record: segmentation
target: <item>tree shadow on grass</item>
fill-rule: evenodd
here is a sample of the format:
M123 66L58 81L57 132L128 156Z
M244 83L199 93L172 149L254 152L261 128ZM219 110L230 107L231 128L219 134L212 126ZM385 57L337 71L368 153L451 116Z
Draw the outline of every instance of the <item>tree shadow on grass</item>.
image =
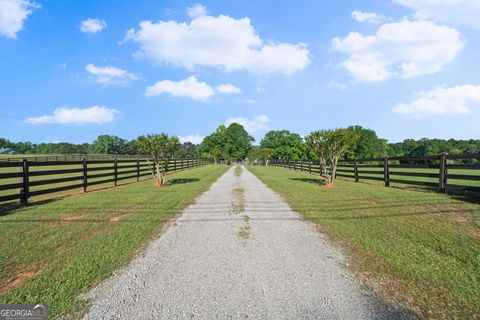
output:
M310 178L289 178L289 180L293 180L298 181L315 184L320 185L325 185L325 181L324 179Z
M167 181L167 185L183 184L188 183L196 182L200 180L201 179L195 178L178 178L174 179L171 179Z

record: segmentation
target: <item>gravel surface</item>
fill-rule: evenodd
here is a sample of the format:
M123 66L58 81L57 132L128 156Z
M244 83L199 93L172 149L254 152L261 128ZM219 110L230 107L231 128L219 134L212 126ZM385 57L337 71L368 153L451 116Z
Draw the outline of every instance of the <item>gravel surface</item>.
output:
M394 304L382 301L371 294L343 267L345 260L341 252L327 241L312 224L305 221L287 205L285 201L246 169L242 168L242 174L232 168L180 216L158 239L153 241L144 252L126 267L121 269L86 295L92 304L84 319L305 319L390 319L409 318L408 314Z

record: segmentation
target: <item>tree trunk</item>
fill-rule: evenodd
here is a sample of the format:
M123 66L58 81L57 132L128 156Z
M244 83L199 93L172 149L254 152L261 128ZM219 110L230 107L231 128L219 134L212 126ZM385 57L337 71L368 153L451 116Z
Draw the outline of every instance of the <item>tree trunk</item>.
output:
M269 160L267 158L266 161L265 165L268 166L269 164Z
M160 164L157 160L155 163L155 169L156 173L155 176L156 180L155 185L156 187L160 187L162 185L161 174L160 168Z

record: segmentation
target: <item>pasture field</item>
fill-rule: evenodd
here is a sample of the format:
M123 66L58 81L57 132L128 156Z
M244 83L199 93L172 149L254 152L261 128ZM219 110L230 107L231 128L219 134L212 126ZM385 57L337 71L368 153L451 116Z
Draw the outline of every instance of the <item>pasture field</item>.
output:
M0 233L2 237L0 244L0 303L41 303L49 305L49 314L53 319L67 315L78 317L86 306L77 296L109 276L114 270L130 261L150 240L158 235L167 222L208 188L229 167L220 165L209 165L172 174L168 178L168 187L154 188L152 179L142 182L95 192L47 200L42 203L0 213Z
M250 166L249 170L260 178L264 183L283 196L293 208L307 219L317 224L320 230L332 240L341 244L345 248L350 258L349 265L354 271L359 272L368 283L377 290L391 296L397 297L426 318L462 318L467 319L480 318L480 204L466 199L457 199L443 194L395 188L388 188L378 185L339 180L331 187L320 185L323 181L316 176L296 171L275 167Z

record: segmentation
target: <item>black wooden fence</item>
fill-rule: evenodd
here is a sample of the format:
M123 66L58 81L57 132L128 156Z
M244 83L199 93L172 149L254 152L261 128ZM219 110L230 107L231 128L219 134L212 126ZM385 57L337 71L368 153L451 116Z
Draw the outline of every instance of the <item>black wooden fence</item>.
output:
M122 160L135 160L140 158L138 156L126 155L104 154L63 154L59 155L34 155L24 156L26 155L18 156L12 155L4 158L0 158L0 162L14 162L23 161L24 158L30 161L40 162L55 161L82 161L83 159L90 160L115 160L113 159ZM144 157L139 159L145 159Z
M480 193L480 154L466 154L456 155L442 154L434 156L400 157L395 157L375 158L356 160L347 160L339 161L337 170L336 177L351 179L357 182L365 180L381 181L386 188L392 184L411 185L437 189L442 192L452 191L457 192L469 192ZM305 172L320 174L329 168L322 168L318 162L298 161L294 162L277 160L272 162L272 165Z
M133 182L142 180L143 177L152 175L152 169L147 159L123 160L90 160L84 159L80 161L76 160L60 161L31 161L26 158L21 161L9 162L0 162L0 203L18 200L23 204L28 204L30 197L62 192L75 189L82 189L85 193L89 187L109 184L114 186L126 180ZM167 172L171 173L191 168L210 164L211 160L199 159L170 159L168 163Z

